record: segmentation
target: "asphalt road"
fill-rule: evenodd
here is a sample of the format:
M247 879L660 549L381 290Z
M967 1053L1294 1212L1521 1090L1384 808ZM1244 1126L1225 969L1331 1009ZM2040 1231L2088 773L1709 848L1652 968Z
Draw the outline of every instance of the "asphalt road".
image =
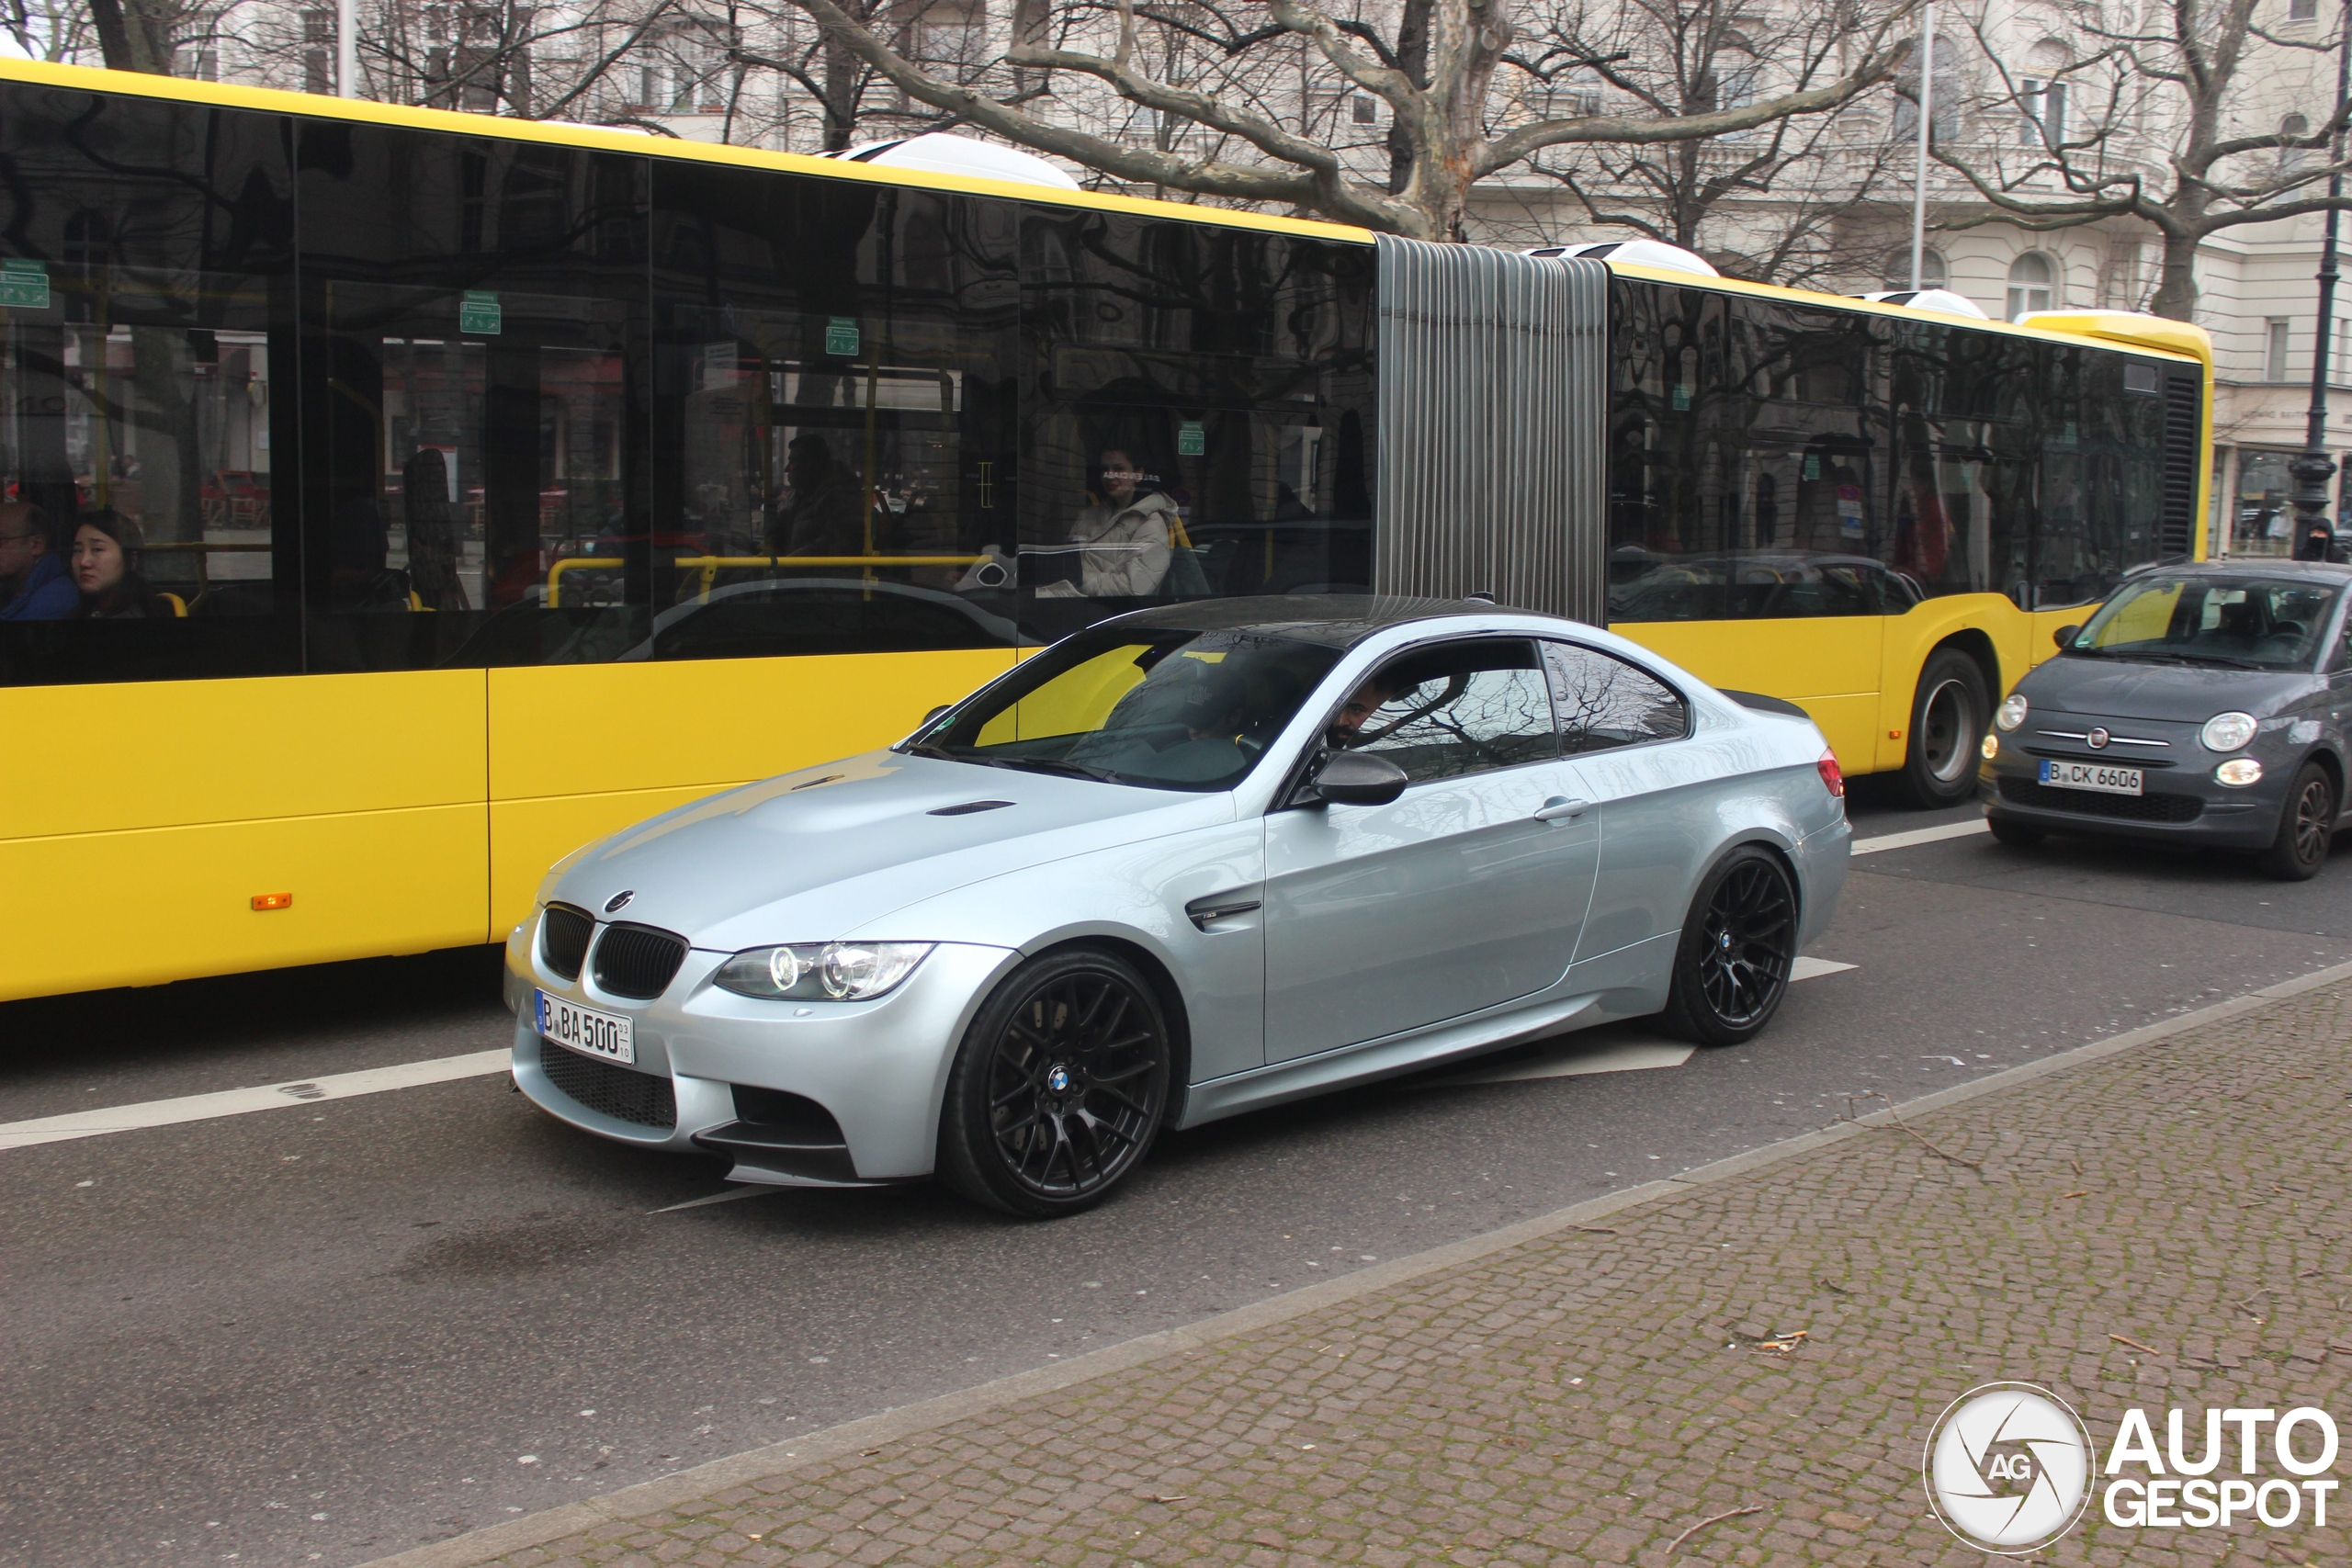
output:
M554 1123L496 1076L0 1152L0 1560L29 1565L359 1562L440 1537L1193 1319L1810 1129L1874 1095L1899 1100L2352 957L2352 841L2313 883L2280 886L2224 857L2054 840L2028 852L1973 835L1858 859L1837 924L1814 954L1856 967L1802 982L1760 1043L1667 1068L1453 1088L1380 1087L1165 1138L1129 1191L1096 1213L1046 1226L1001 1221L930 1189L784 1192L661 1213L723 1190L720 1164L623 1151ZM493 955L468 953L0 1007L0 1120L13 1121L495 1048L506 1043ZM1973 816L1901 812L1858 788L1857 831L1866 838Z

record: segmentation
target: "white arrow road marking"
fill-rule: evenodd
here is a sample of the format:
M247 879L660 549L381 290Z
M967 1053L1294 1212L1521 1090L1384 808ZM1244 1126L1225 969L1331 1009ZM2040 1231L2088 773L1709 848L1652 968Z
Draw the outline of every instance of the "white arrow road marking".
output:
M0 1150L267 1111L489 1075L508 1070L512 1052L500 1049L326 1076L312 1079L221 1091L0 1123Z
M1543 1044L1532 1057L1520 1056L1503 1063L1417 1083L1416 1087L1447 1087L1528 1081L1571 1076L1676 1067L1684 1064L1696 1049L1690 1043L1666 1036L1634 1020L1571 1033ZM1792 983L1855 969L1856 964L1800 956L1792 967Z

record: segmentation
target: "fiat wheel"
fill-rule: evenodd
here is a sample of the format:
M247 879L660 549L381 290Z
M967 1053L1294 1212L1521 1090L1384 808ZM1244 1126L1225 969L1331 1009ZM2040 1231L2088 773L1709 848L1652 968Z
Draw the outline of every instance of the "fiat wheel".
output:
M1736 849L1707 874L1692 901L1676 954L1668 1004L1659 1020L1671 1032L1707 1046L1737 1044L1754 1038L1770 1020L1784 997L1796 955L1798 902L1795 887L1783 863L1768 850L1753 845Z
M2316 762L2306 762L2297 773L2287 795L2278 832L2271 845L2257 855L2257 863L2267 874L2281 880L2304 881L2317 874L2330 852L2337 807L2335 786L2328 772Z
M1099 1202L1133 1171L1151 1145L1167 1105L1172 1055L1170 1025L1154 988L1132 964L1106 952L1070 949L1035 959L1009 976L983 1007L968 1031L951 1071L942 1110L938 1173L952 1189L977 1201L1020 1216L1048 1217L1079 1212Z

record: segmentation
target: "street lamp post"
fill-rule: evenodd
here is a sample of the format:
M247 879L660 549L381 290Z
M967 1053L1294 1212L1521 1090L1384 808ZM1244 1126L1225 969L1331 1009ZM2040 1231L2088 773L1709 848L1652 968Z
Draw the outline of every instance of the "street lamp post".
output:
M2289 466L2296 485L2291 498L2296 515L2293 533L2294 555L2305 555L2305 542L2316 529L2325 529L2332 546L2335 522L2329 515L2328 481L2336 474L2336 465L2329 456L2326 428L2329 351L2337 279L2339 213L2332 204L2324 215L2323 245L2317 275L2317 312L2305 448ZM2345 117L2347 99L2352 99L2352 0L2347 0L2341 28L2335 122L2329 153L2333 166L2327 188L2331 204L2342 197L2342 166L2346 144Z

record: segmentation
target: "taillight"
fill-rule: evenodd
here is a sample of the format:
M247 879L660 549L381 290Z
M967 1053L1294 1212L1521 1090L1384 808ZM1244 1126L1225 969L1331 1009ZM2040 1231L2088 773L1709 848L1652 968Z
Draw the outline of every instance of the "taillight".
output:
M1817 761L1816 768L1825 785L1832 796L1842 798L1846 792L1842 772L1833 751L1825 751Z

